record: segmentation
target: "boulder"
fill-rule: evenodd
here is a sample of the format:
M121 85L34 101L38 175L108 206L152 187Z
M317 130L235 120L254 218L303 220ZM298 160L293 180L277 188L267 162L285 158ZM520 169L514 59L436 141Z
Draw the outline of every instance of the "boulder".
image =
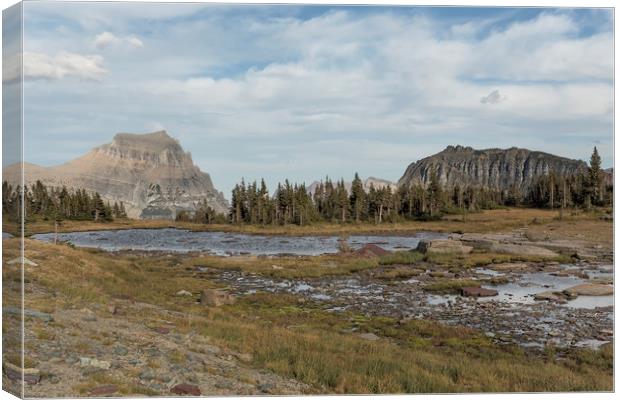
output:
M118 391L118 387L117 386L112 384L107 384L109 385L104 385L96 387L90 390L89 393L92 396L100 396L113 394L117 392Z
M83 367L93 367L93 368L106 370L110 369L111 365L111 363L107 361L102 361L97 359L86 357L80 357L80 366Z
M365 340L372 341L376 341L380 339L376 334L372 333L362 333L358 335L360 336L359 337Z
M558 292L546 291L545 292L541 292L534 295L534 300L541 301L549 301L559 303L566 303L566 298Z
M420 241L417 247L417 250L423 253L432 254L469 254L474 248L470 246L465 246L460 240L446 239L431 239L429 240L425 239Z
M490 297L498 295L498 293L496 290L479 287L462 287L461 290L461 295L467 297Z
M20 367L8 362L3 362L4 372L7 377L12 380L22 380L22 375L25 383L35 384L39 383L41 379L41 375L39 370L34 368L25 368L23 369Z
M361 248L355 251L356 255L359 255L365 257L379 257L385 255L389 253L390 252L374 244L366 244Z
M39 319L45 322L49 322L53 321L52 315L47 313L41 312L34 310L23 309L23 316L27 317ZM7 307L3 307L3 313L20 316L22 315L22 309L17 307L9 306Z
M171 393L179 395L183 395L200 396L201 392L198 386L186 383L182 383L174 386L170 389Z
M609 285L594 283L585 283L583 284L577 285L570 288L564 290L565 293L571 295L597 296L613 295L613 286Z
M548 249L542 247L530 245L526 245L505 243L492 243L488 250L491 252L507 254L511 254L518 255L540 257L546 258L550 258L559 257L558 253Z
M213 307L217 307L228 304L233 304L236 302L236 298L232 295L225 291L221 289L202 289L200 297L200 303L203 305Z

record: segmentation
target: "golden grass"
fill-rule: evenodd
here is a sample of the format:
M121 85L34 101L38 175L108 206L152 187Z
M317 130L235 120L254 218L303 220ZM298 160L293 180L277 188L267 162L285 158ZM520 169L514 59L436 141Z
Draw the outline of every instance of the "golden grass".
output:
M236 270L280 278L304 278L347 274L376 267L379 259L334 254L335 255L267 257L255 256L245 256L223 257L211 256L193 257L185 260L183 264L188 268L194 268L198 266L217 269Z

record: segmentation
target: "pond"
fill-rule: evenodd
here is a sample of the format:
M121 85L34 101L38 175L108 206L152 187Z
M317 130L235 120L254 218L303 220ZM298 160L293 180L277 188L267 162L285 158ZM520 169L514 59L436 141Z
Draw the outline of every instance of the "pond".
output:
M316 255L338 252L338 236L274 236L219 232L202 232L171 228L143 229L109 230L63 233L58 235L59 240L80 247L98 248L110 251L128 250L151 251L167 251L180 252L203 251L218 255L239 255L243 254L264 255L290 254L295 255ZM367 244L375 244L387 250L408 250L416 248L421 239L446 237L442 234L429 232L421 232L408 236L394 236L351 235L348 239L348 244L356 250ZM48 242L54 242L54 233L34 234L32 238Z

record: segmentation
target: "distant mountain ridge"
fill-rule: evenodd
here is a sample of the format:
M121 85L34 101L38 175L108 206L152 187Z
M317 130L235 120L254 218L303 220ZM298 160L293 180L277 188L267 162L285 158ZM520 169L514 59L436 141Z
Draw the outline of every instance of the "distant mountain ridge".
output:
M372 177L369 177L363 180L363 188L367 193L372 185L376 189L383 188L388 186L394 191L398 189L398 185L394 182L384 179ZM314 181L308 186L307 191L312 195L314 194L318 186L322 181ZM352 185L351 181L345 181L345 188L350 194ZM338 181L333 181L333 183L335 186Z
M228 204L223 194L215 189L209 174L201 171L193 162L190 154L184 151L177 140L169 136L165 130L146 134L120 133L116 134L111 142L94 148L85 155L61 165L47 168L28 163L24 165L26 184L32 184L38 179L48 186L82 189L101 194L103 199L112 202L124 202L129 217L136 218L174 218L179 211L194 211L201 200L206 199L208 204L218 212L224 213L228 211ZM18 164L4 168L3 179L15 184L20 181Z
M530 186L536 178L554 172L559 175L569 175L585 171L588 167L585 162L558 156L542 152L519 148L500 149L496 148L480 150L458 145L446 147L443 151L410 164L398 182L399 186L409 186L413 184L427 184L434 169L441 184L451 186L458 185L477 185L500 189L508 189L514 186L524 189Z

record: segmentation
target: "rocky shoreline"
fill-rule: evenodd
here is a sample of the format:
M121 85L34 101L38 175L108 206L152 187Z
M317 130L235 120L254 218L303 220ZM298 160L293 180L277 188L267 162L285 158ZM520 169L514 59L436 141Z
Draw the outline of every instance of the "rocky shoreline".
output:
M345 277L326 277L298 280L268 278L239 271L223 271L200 268L212 278L229 287L232 293L241 296L263 291L274 293L291 293L299 295L306 301L318 302L321 308L335 312L347 310L373 316L391 316L402 320L411 319L432 320L447 324L464 326L481 330L498 343L509 343L531 348L541 349L549 345L560 347L597 347L613 340L613 299L605 298L611 304L602 306L586 304L587 308L550 301L535 301L535 293L550 289L557 279L567 278L568 282L580 283L587 281L572 274L591 274L597 277L589 281L601 282L600 274L609 274L609 266L598 264L559 265L555 263L547 264L521 263L488 266L493 269L475 269L455 275L428 268L412 278L386 281L377 277L396 266L384 267L371 271L364 271ZM476 298L450 294L433 294L423 289L426 284L445 278L469 279L481 282L488 288L502 288L509 284L520 287L531 295L513 299L512 286L500 291L500 297ZM549 278L551 282L522 282L522 278L537 274L544 278ZM491 284L493 278L504 283L500 285ZM398 266L398 268L416 268L409 266Z

